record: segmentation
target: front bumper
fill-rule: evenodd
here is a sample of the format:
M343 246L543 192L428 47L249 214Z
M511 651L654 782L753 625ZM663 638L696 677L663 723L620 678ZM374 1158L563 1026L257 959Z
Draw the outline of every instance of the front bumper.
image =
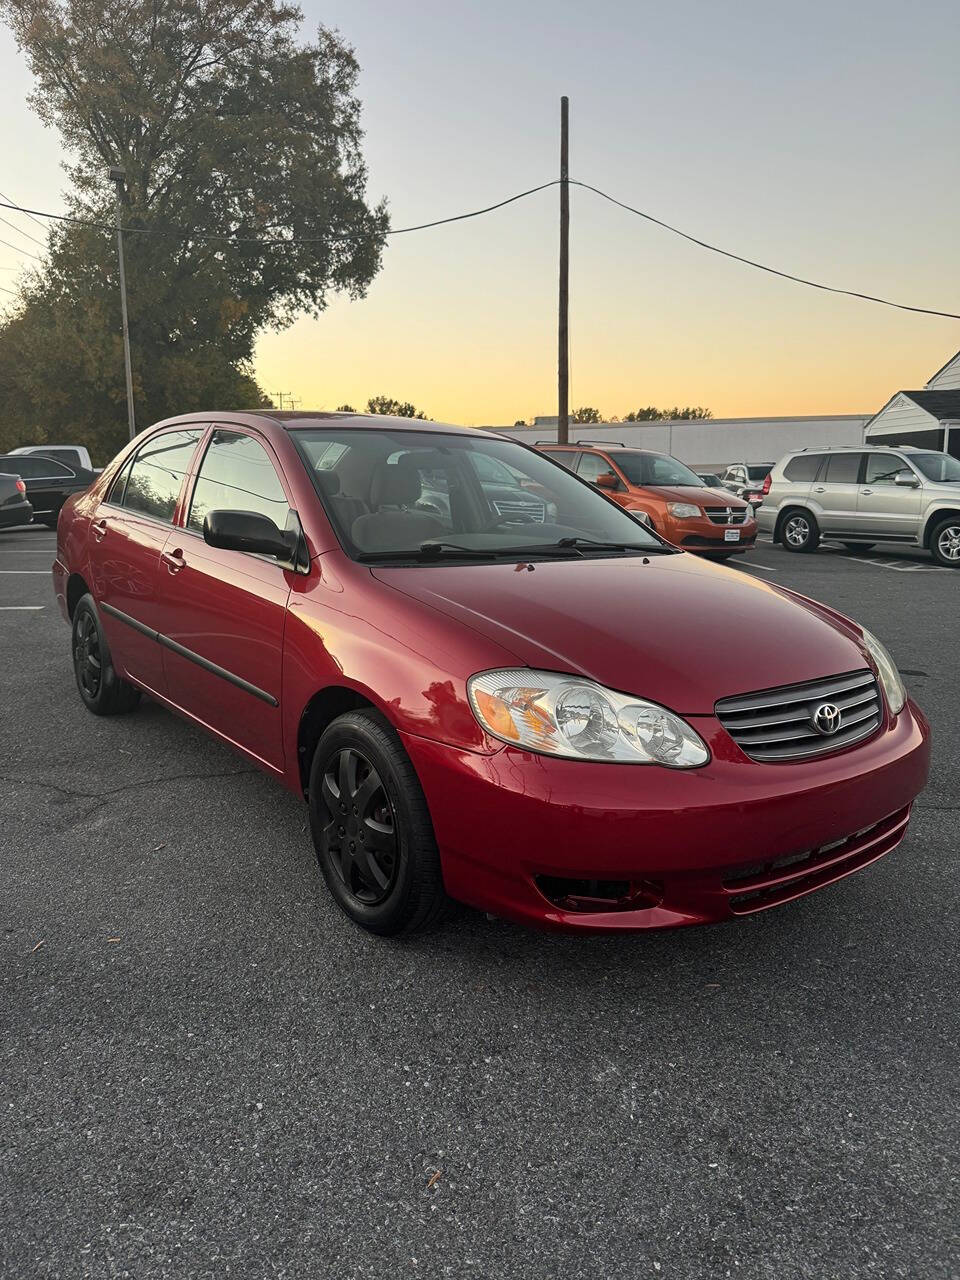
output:
M815 761L763 765L748 761L713 717L689 718L711 749L712 761L699 770L676 771L646 766L595 764L540 756L507 747L491 755L462 751L407 734L403 738L425 792L441 854L445 885L451 896L478 908L534 926L571 931L622 931L723 921L802 896L855 871L889 851L903 838L911 804L925 784L929 765L929 728L920 710L911 703L870 741ZM630 886L617 902L582 886L600 881ZM557 892L557 882L573 882L571 893Z
M758 529L756 519L751 519L739 524L719 525L705 517L691 519L673 519L664 523L662 531L665 537L675 545L687 551L703 555L721 554L726 555L748 550L754 546ZM728 529L740 533L737 541L727 541L725 535Z

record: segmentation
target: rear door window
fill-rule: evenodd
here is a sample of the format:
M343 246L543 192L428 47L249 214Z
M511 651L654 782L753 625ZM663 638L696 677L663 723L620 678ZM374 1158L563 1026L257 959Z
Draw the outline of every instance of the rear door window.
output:
M559 463L571 471L576 471L576 465L580 456L578 452L574 450L553 450L545 448L540 451L553 460Z
M823 460L824 454L804 454L793 457L786 465L784 469L784 478L792 482L810 482L816 478Z
M593 484L600 475L616 475L609 461L598 454L588 452L584 452L581 456L577 471L581 478Z
M841 483L854 484L858 481L860 466L863 455L859 453L836 453L828 456L825 478L828 483Z
M184 430L164 432L148 441L136 455L126 483L122 504L125 509L168 523L172 521L183 480L204 428L198 427Z

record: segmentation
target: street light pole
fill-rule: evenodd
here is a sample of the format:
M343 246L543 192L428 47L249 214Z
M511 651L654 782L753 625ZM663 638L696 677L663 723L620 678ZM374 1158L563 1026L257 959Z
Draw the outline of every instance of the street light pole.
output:
M128 320L125 269L122 229L122 193L124 184L125 172L122 168L110 168L110 176L115 184L115 202L121 308L129 437L133 440L136 431Z

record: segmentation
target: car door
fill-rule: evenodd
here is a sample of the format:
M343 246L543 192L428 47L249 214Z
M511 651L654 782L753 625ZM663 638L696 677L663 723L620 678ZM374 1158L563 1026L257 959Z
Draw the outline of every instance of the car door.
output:
M878 539L915 540L919 535L922 492L919 479L903 458L893 453L868 452L858 497L857 518L858 531L863 535L875 535ZM915 487L896 485L895 477L905 470L917 480Z
M210 546L203 538L203 517L212 510L248 511L268 516L282 529L286 527L291 508L275 457L264 439L252 431L218 427L210 430L181 523L165 548L161 580L163 667L168 697L183 711L278 771L283 765L280 699L284 622L294 572L269 557Z
M607 458L593 452L585 451L581 454L577 467L577 474L583 479L596 486L600 475L613 476L616 481L616 486L610 488L602 487L601 492L623 505L628 495L625 485Z
M856 533L858 528L859 477L863 456L862 452L844 452L827 454L826 465L810 489L810 499L822 533L831 534Z
M163 695L164 687L161 653L157 638L161 622L158 598L161 557L170 536L184 481L205 427L161 431L151 436L125 465L94 512L88 549L92 590L113 657L122 671L150 690Z

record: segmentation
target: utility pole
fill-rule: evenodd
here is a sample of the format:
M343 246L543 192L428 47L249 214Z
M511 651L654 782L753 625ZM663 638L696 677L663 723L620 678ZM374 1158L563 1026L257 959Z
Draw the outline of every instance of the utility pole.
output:
M558 424L557 437L558 443L565 444L569 442L569 349L568 326L569 300L569 102L568 96L561 96L560 180L560 226L559 281L558 366Z
M110 168L110 176L115 184L115 201L122 325L129 438L133 439L136 433L135 415L132 376L128 321L125 269L122 229L122 197L125 175L123 168Z
M284 408L284 398L286 397L289 402L289 406L287 407L293 408L293 392L275 392L269 394L278 401L277 407L281 412Z

